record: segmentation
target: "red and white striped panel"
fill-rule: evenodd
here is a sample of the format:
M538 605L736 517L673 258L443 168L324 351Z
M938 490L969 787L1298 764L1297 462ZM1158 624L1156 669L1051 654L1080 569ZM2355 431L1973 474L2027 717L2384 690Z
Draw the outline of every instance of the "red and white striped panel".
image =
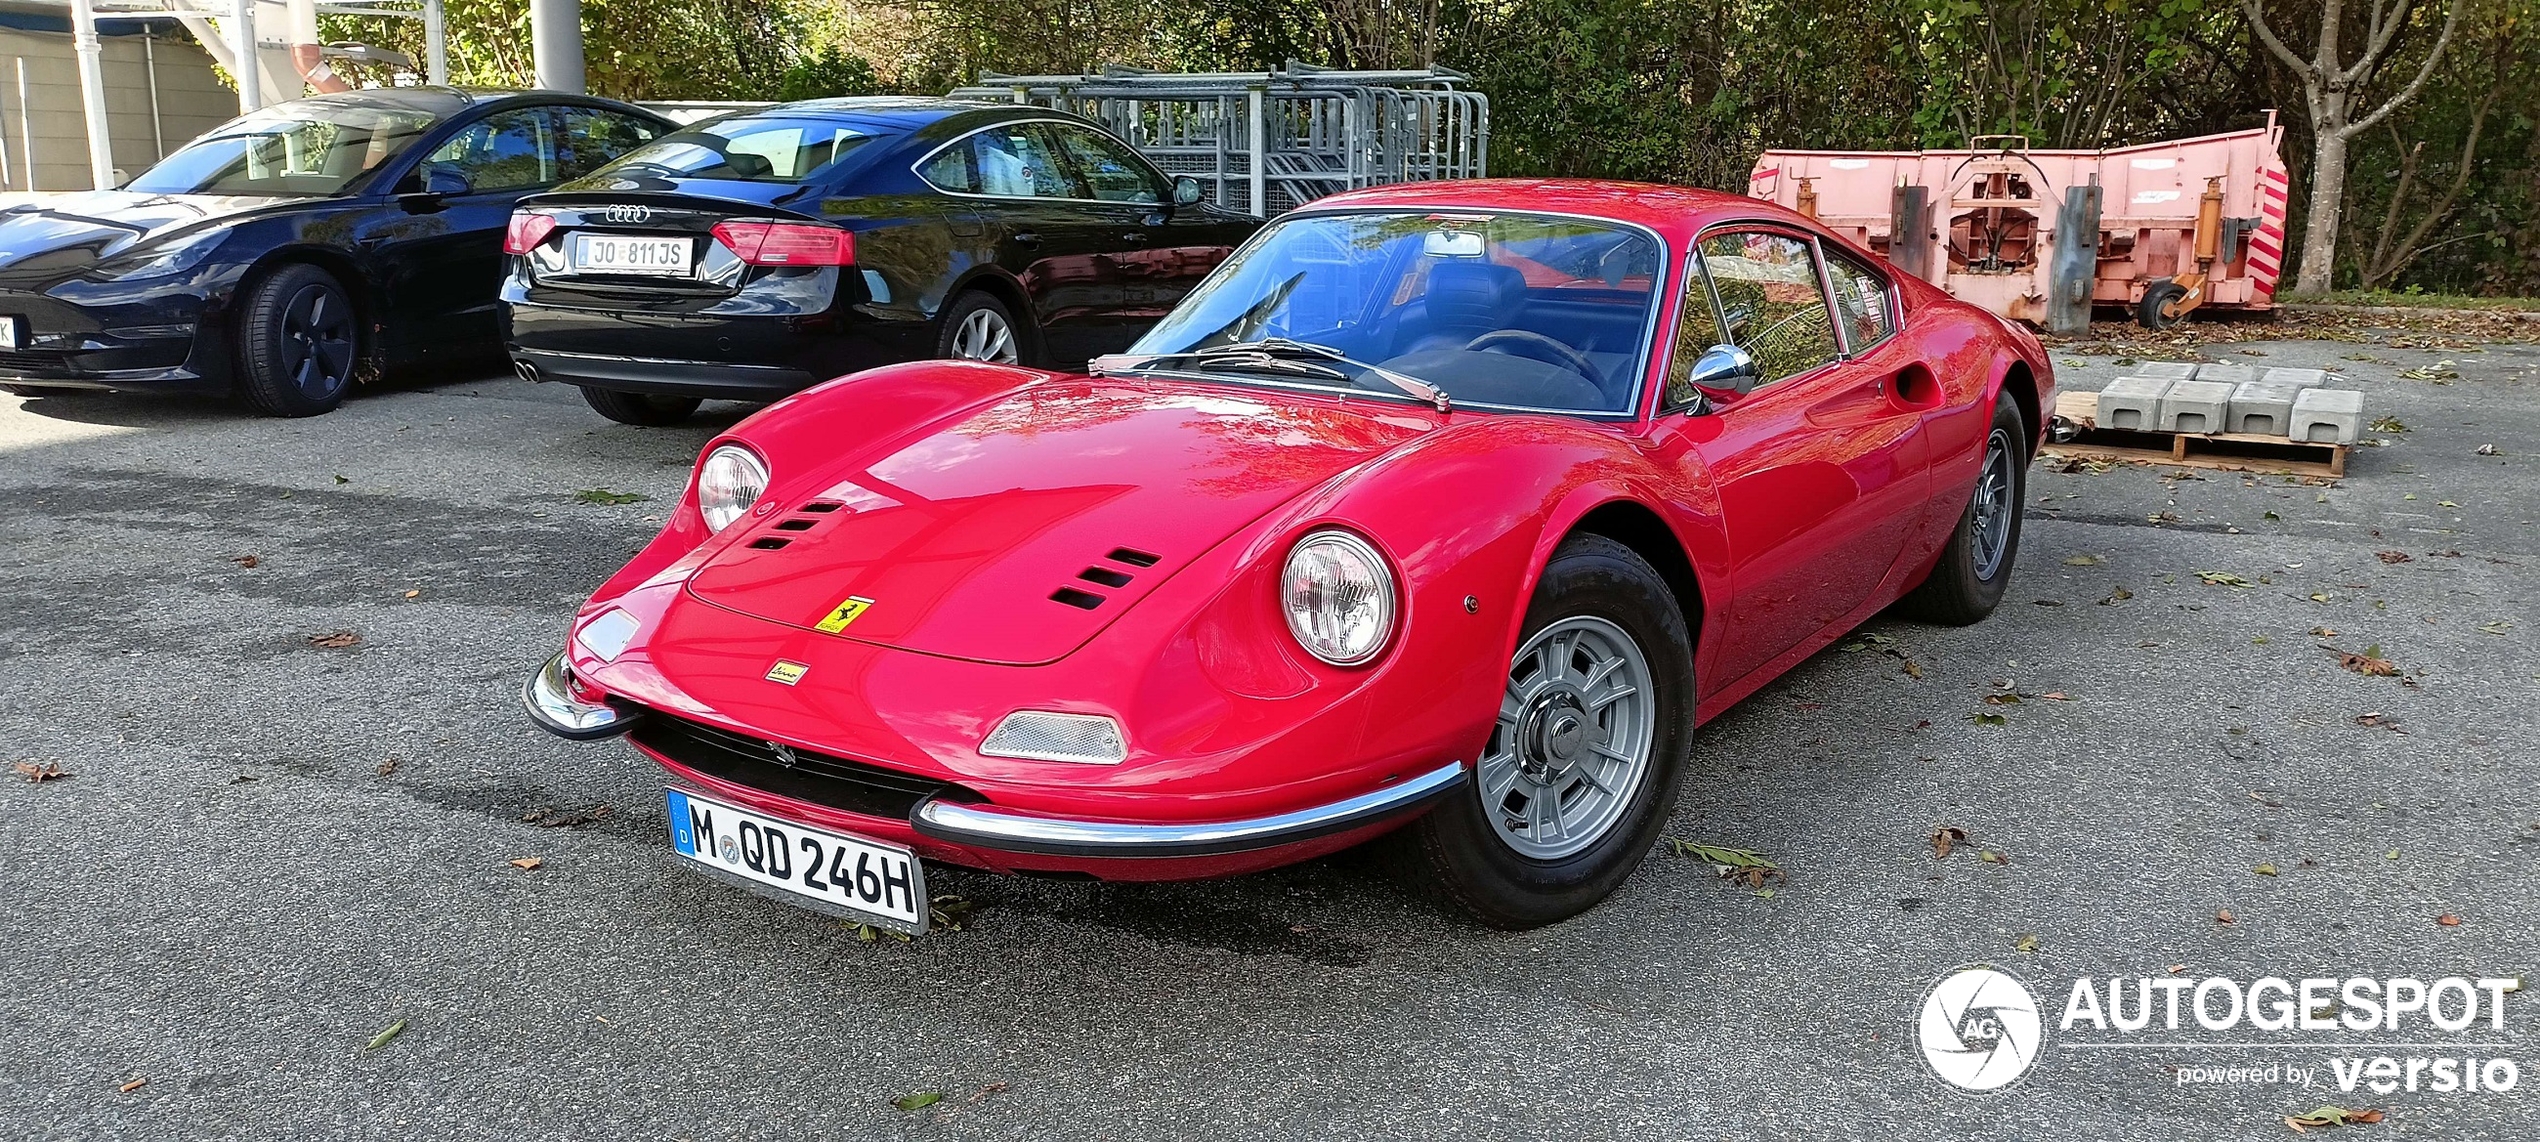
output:
M2259 302L2270 301L2276 289L2281 270L2285 240L2285 223L2289 193L2289 176L2283 168L2262 168L2259 185L2261 192L2261 224L2256 234L2250 238L2247 264L2253 288L2253 299Z

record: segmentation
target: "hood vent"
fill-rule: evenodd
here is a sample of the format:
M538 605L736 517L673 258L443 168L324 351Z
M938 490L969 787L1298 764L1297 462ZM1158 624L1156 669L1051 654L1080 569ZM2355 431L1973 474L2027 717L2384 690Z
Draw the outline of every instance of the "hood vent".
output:
M1084 568L1076 577L1080 582L1116 590L1128 587L1136 576L1116 568L1096 565ZM1084 610L1093 610L1106 601L1106 596L1074 585L1058 587L1050 596L1052 600ZM1128 548L1115 548L1103 558L1108 562L1138 568L1152 568L1162 560L1160 556Z
M1079 579L1113 588L1125 587L1133 581L1133 577L1126 573L1102 567L1088 567L1079 574Z
M1097 608L1105 601L1104 596L1070 587L1060 587L1049 596L1053 600L1079 609L1090 610Z
M1160 556L1127 548L1115 548L1106 557L1109 561L1142 568L1151 567L1160 562Z

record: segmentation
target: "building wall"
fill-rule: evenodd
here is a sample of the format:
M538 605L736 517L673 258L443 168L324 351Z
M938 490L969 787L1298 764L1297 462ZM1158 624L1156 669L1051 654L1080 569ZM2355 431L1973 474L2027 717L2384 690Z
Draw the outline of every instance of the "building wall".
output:
M141 172L168 152L238 114L238 95L216 75L209 57L187 37L133 34L100 36L108 115L119 181ZM71 35L0 27L0 147L7 155L6 190L88 190L90 183L85 122ZM25 78L24 120L18 75L22 65ZM157 127L154 134L152 77L155 70ZM31 187L28 158L30 136L33 156Z

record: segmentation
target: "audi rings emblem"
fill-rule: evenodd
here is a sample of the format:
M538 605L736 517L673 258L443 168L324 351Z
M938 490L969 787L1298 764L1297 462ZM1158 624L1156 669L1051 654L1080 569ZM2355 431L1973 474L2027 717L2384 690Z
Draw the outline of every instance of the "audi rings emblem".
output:
M628 204L630 205L610 205L600 211L602 220L610 224L627 225L640 225L649 221L652 213L648 206Z

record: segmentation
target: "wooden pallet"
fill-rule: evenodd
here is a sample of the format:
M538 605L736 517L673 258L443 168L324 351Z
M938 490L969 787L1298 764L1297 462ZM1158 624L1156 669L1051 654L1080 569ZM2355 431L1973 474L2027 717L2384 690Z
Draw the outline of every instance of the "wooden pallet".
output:
M2079 434L2071 441L2048 444L2042 451L2045 456L2097 458L2139 463L2163 463L2196 468L2342 478L2350 448L2346 445L2290 441L2286 437L2241 433L2151 432L2101 428L2096 423L2097 392L2064 392L2057 395L2054 415L2080 428Z

